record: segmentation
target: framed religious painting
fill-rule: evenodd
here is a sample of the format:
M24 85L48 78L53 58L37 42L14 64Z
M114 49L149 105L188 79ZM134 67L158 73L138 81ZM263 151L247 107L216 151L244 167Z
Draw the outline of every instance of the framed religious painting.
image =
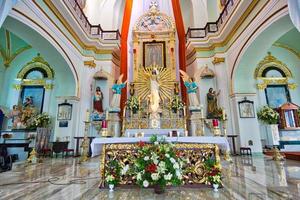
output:
M65 120L63 121L67 120L71 120L72 114L72 104L66 103L67 102L59 104L58 105L58 109L57 120Z
M35 108L39 113L42 113L43 111L44 96L45 90L43 86L23 86L22 88L21 97L23 106L31 106Z
M239 110L240 118L255 118L254 106L254 102L246 99L246 98L242 101L238 102L239 108Z
M165 50L165 43L164 41L156 42L158 41L155 41L151 42L144 42L143 45L143 63L144 67L147 67L154 64L160 66L166 67Z
M284 103L291 102L289 91L286 85L268 85L265 90L266 97L267 103L271 108L277 108L283 105Z

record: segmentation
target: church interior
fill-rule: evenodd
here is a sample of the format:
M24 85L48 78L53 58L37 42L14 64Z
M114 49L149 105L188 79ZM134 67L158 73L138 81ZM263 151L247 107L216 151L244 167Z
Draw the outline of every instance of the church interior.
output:
M58 0L0 0L0 199L227 199L300 199L300 0Z

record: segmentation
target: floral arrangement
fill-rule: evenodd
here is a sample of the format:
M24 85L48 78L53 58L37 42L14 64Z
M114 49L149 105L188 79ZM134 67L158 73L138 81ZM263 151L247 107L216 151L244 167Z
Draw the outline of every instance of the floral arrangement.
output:
M222 174L221 173L221 169L220 165L217 165L216 161L211 159L209 159L205 161L205 168L207 171L206 180L206 184L210 185L215 184L221 185L222 183L221 178Z
M120 182L121 168L121 167L117 161L113 160L112 160L107 163L107 168L105 176L105 179L106 183L110 185L111 184L116 185Z
M183 109L184 105L183 101L180 99L179 95L175 95L171 101L170 104L170 109L174 111L174 112L178 112L176 111Z
M259 120L260 120L264 123L269 124L278 124L279 117L279 113L277 112L273 109L268 106L264 106L258 111L257 115Z
M156 134L150 138L151 145L147 145L142 141L138 143L139 148L138 151L138 155L134 163L135 165L134 175L136 176L137 184L141 186L146 188L152 186L158 187L164 190L167 185L171 185L176 186L182 184L183 175L182 169L185 162L184 160L180 158L180 152L174 148L174 144L170 143L166 143L163 137L159 142Z
M50 116L46 113L42 113L42 114L35 115L32 119L30 124L30 128L33 128L42 127L46 128L50 125L51 121L51 120Z
M128 109L133 111L134 112L138 111L139 109L139 102L137 97L136 96L132 96L126 101L126 105Z

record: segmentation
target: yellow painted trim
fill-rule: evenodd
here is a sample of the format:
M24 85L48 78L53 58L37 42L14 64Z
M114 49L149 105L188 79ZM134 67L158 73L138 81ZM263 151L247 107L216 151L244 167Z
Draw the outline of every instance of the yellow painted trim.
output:
M96 66L96 62L95 64L94 60L89 60L91 61L84 61L84 65L90 67L91 68L95 68Z
M285 49L289 51L295 55L300 59L300 52L299 52L296 50L288 46L288 45L277 42L276 42L271 46L279 47Z

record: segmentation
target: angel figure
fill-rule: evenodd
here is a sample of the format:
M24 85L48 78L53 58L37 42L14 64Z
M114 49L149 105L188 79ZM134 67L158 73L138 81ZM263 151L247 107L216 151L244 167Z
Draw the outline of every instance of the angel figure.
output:
M198 87L196 83L197 81L198 83L200 75L199 72L201 71L197 71L195 74L195 78L189 77L189 75L185 72L181 70L180 71L181 75L183 82L184 80L184 85L186 86L188 94L189 100L189 106L192 107L200 107L200 104L197 95L197 89Z
M113 96L111 103L111 109L118 109L119 111L120 107L121 91L126 85L127 81L127 79L123 84L122 80L123 78L123 74L120 75L120 76L113 86L112 89L114 93Z

